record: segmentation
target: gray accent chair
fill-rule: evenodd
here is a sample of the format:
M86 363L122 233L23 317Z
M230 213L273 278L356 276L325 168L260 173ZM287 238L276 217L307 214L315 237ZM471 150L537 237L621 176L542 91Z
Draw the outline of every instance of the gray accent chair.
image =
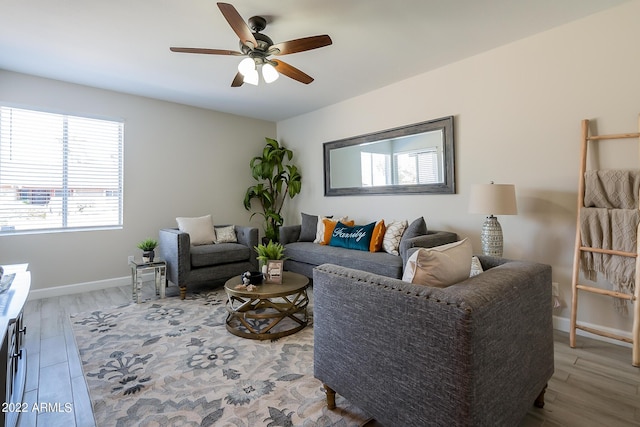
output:
M544 403L544 390L554 370L551 281L551 267L543 264L479 256L485 272L446 288L437 288L411 284L396 279L329 264L321 265L314 270L314 375L325 384L328 408L335 407L336 392L385 426L517 426L533 405L541 407Z
M258 269L257 256L254 248L258 243L258 229L254 227L241 226L235 225L237 243L223 243L191 246L189 233L182 232L177 228L168 228L159 230L159 256L167 263L167 280L180 287L180 298L185 299L187 284L217 281L230 278L246 271L254 271ZM214 228L226 227L222 225Z

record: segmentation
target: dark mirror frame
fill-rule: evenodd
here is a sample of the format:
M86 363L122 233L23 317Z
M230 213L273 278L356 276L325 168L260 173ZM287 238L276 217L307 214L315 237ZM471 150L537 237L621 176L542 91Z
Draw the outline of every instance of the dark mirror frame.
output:
M323 143L324 159L324 178L325 196L365 195L382 194L455 194L455 162L454 143L453 116L436 119L386 130L330 142ZM330 154L332 150L357 145L428 132L435 130L443 130L444 182L432 184L404 185L392 185L364 187L333 188L331 184L331 173Z

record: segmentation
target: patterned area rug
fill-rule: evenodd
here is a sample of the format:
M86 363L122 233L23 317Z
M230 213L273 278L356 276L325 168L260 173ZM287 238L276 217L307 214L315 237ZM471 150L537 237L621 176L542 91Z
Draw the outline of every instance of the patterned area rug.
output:
M260 341L241 338L230 334L224 325L226 293L221 289L212 292L189 295L185 301L176 298L157 299L141 304L131 304L113 309L71 315L71 321L92 403L97 426L269 426L361 426L368 420L365 414L337 395L338 410L328 410L321 382L313 377L313 328L311 324L298 333L273 341Z

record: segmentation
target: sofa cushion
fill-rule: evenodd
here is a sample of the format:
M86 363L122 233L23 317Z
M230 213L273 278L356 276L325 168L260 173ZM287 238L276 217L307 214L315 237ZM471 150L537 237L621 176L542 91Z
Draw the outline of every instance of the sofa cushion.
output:
M402 278L403 265L402 258L385 252L368 252L317 244L308 242L294 242L286 245L285 250L285 256L290 260L285 262L285 269L287 269L287 263L293 261L310 265L317 265L329 263L361 270L390 277Z
M324 238L325 234L324 218L325 219L330 219L334 217L332 216L323 216L318 218L316 230L316 235L314 240L312 241L315 243L321 244Z
M301 212L301 228L300 235L298 241L309 242L313 242L316 236L317 231L318 217L317 215L309 215Z
M212 244L216 238L212 218L210 214L205 216L197 217L177 217L176 220L180 231L188 233L190 237L190 245L197 245Z
M383 241L386 230L386 226L384 220L379 220L376 224L374 228L370 244L369 250L372 252L379 252L382 248Z
M484 272L484 270L480 261L478 257L477 256L473 256L471 262L471 266L470 277L473 277L483 272Z
M386 231L383 240L383 248L385 252L395 255L399 255L399 248L401 239L404 232L408 225L408 221L405 220L401 221L393 221L387 225Z
M414 252L409 258L403 275L402 280L410 283L438 287L446 287L464 280L470 276L472 252L471 244L466 238L460 241L432 248L421 248Z
M338 222L340 222L347 226L354 226L355 224L354 220L348 220L348 217L343 217L337 221L327 218L322 218L323 228L323 236L319 243L322 245L329 245L334 230Z
M410 224L408 225L401 238L401 243L406 240L419 236L427 234L427 228L426 223L423 217L419 217Z
M215 244L224 243L237 243L237 236L235 231L235 227L232 225L227 226L219 227L214 227L215 231L216 238L214 242Z
M236 262L249 261L252 249L244 245L237 243L220 243L218 244L192 246L190 251L191 257L191 263L192 267L202 267L225 264Z
M364 251L369 251L369 248L372 236L376 223L374 222L364 225L355 225L350 227L340 222L335 227L328 245Z

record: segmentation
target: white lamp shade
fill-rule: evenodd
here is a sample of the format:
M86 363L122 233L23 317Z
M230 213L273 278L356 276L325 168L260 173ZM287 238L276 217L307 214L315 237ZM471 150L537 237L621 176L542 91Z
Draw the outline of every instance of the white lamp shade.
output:
M510 184L477 184L472 187L469 205L469 212L488 215L513 215L517 214L517 207L515 195L515 186Z
M254 69L246 74L243 74L243 82L253 85L258 85L259 81L259 76L257 70Z
M279 74L273 65L269 64L270 63L265 63L262 67L262 74L264 79L266 83L271 83L278 79L279 75Z
M245 58L239 63L238 67L238 71L245 76L246 76L256 69L255 61L251 58Z

